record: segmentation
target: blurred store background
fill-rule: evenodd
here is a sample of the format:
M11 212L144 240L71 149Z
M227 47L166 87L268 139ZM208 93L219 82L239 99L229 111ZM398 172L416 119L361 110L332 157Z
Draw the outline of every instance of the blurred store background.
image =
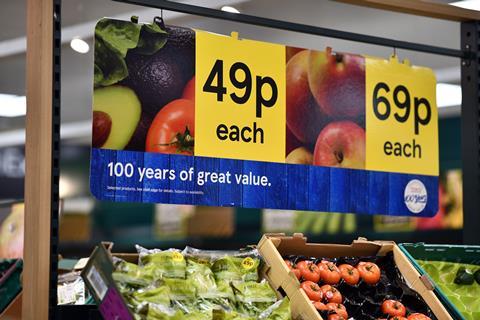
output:
M316 242L349 242L359 236L375 239L388 239L402 242L461 243L463 219L462 206L462 180L460 146L460 67L457 59L397 50L400 59L408 59L414 64L431 67L437 75L438 85L441 184L439 189L440 211L434 219L379 217L344 214L200 207L142 204L120 204L96 201L89 192L89 163L91 132L91 105L93 66L93 32L96 21L104 16L128 19L133 15L139 16L141 21L151 21L161 11L105 0L64 0L62 11L62 127L60 195L63 199L60 221L60 252L65 256L87 256L101 239L115 242L115 251L131 251L135 243L150 247L182 247L187 244L201 248L236 248L257 242L263 232L303 232ZM16 246L23 240L23 219L21 202L23 197L25 96L25 18L25 0L3 0L0 16L0 198L2 205L0 212L0 256L11 257L19 254ZM460 24L432 19L385 12L328 1L305 0L297 1L292 12L291 0L204 0L187 2L218 8L229 6L243 13L325 27L459 49ZM394 49L238 24L165 11L163 15L167 24L182 25L220 33L236 29L242 37L322 50L330 45L334 50L373 55L388 58Z

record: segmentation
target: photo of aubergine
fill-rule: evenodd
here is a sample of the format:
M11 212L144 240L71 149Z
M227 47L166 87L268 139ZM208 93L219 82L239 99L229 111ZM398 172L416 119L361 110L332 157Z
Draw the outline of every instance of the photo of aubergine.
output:
M133 89L140 99L142 106L142 112L147 116L155 116L161 108L171 101L180 98L187 82L191 79L195 72L195 33L192 29L173 26L167 26L165 30L167 31L167 40L164 46L154 54L150 55L146 55L133 50L129 51L126 57L126 62L128 69L128 77L122 82L127 86Z

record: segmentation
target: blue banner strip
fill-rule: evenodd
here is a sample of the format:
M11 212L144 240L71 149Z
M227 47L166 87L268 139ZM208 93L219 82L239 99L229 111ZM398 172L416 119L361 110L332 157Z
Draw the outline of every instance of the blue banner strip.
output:
M411 216L432 217L438 212L438 177L430 176L301 165L240 160L198 157L101 149L92 149L90 183L91 191L97 199L118 202L140 202L181 204L298 210L370 214L374 215ZM425 187L427 197L417 199L424 202L424 208L418 213L413 213L406 205L405 190L408 183L413 180L420 180ZM418 201L410 197L408 201Z

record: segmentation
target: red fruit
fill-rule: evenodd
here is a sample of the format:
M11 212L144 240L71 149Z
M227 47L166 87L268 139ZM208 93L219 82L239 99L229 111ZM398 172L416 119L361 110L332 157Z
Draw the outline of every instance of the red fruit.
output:
M194 151L195 115L194 101L183 99L178 99L169 103L160 110L155 117L148 131L146 141L145 150L148 152L155 152L173 154L178 154L193 155Z
M335 288L330 285L322 285L321 288L323 295L324 300L328 303L336 303L340 304L344 301L343 300L342 296L339 290Z
M286 131L286 151L285 156L287 156L295 149L302 146L302 142L300 142L287 126Z
M324 303L318 301L314 301L316 302L313 302L314 307L318 310L320 311L324 311L328 310L328 309Z
M304 280L315 282L318 282L320 279L320 271L318 267L315 264L311 263L305 268L301 269L301 276L302 276Z
M288 63L289 60L295 55L299 52L307 49L302 48L287 46L286 49L286 62Z
M372 285L376 284L380 280L381 272L380 268L374 263L370 262L360 262L357 267L357 268L359 272L360 276L365 283Z
M343 264L338 267L342 277L345 282L346 283L350 285L357 285L359 281L360 277L359 272L356 268L348 264Z
M410 315L409 315L407 319L410 320L431 320L431 318L421 313L415 313Z
M325 52L319 51L310 51L308 65L308 74L309 84L312 94L324 113L330 116L354 119L363 118L365 113L365 60L362 56L343 53L337 53L333 54L331 48L327 48Z
M310 281L303 281L305 282L301 283L301 287L305 292L309 299L313 301L319 301L323 298L322 292L318 284L314 282Z
M341 279L341 275L339 270L336 265L332 262L328 262L324 263L322 261L319 265L320 269L320 276L323 282L327 284L333 285L338 283Z
M314 146L319 133L327 122L327 117L322 113L320 108L311 94L308 82L308 64L309 50L305 50L298 53L290 59L286 67L286 115L287 126L300 142L308 146Z
M390 316L405 316L406 312L406 308L405 307L401 302L394 300L389 299L391 300L386 300L383 302L381 307L382 313L386 314Z
M287 265L288 268L293 272L297 279L300 279L301 277L301 271L294 266L291 261L287 260L284 260Z
M195 102L195 76L193 76L186 84L182 94L182 98L185 99Z
M348 318L348 314L346 309L344 305L343 304L333 303L329 303L325 305L328 309L329 310L345 318L346 319Z
M342 316L338 314L331 314L329 315L328 316L328 320L348 320Z
M359 169L365 169L365 151L366 145L365 130L353 122L349 121L331 122L323 129L318 137L315 147L313 165L324 166L341 167Z
M308 260L302 260L304 261L297 262L296 267L300 270L302 270L308 268L309 265L313 263L312 262Z

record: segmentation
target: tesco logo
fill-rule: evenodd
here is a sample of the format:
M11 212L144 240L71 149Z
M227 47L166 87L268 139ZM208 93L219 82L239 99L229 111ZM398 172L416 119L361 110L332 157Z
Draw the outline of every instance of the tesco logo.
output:
M423 211L427 204L428 198L427 191L425 186L420 180L414 179L409 181L405 188L404 193L404 202L408 209L413 213L417 214Z

